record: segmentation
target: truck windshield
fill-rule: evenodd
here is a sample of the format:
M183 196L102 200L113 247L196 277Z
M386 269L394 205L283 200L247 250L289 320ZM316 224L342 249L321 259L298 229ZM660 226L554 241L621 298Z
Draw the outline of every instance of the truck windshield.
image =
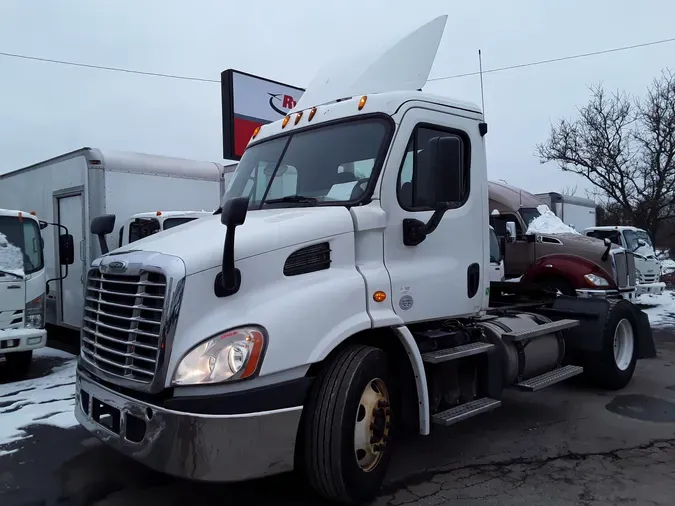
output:
M621 246L621 240L619 232L615 230L593 230L586 233L587 236L602 240L609 238L611 242L617 245Z
M44 268L43 248L41 234L38 224L32 219L20 219L14 216L0 216L0 276L4 276L3 272L21 275L28 275L39 271Z
M526 227L535 219L541 215L537 208L530 208L520 207L519 212L526 226Z
M374 185L384 158L391 132L391 125L386 119L372 118L353 120L297 132L264 141L247 149L237 167L224 199L249 196L249 207L259 209L266 205L284 207L314 205L340 205L359 202Z
M651 240L649 236L646 232L641 230L637 231L631 230L624 230L623 233L626 243L627 249L630 251L634 251L640 248L639 240L644 241L649 247L653 247Z

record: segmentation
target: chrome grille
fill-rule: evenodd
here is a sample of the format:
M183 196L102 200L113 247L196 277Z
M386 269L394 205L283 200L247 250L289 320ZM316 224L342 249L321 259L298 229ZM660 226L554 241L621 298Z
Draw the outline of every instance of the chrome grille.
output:
M619 250L617 251L612 251L615 274L617 285L620 289L636 286L637 274L634 255L623 250Z
M162 319L167 285L165 275L149 271L136 276L104 274L97 269L93 269L88 273L85 297L85 309L82 330L81 355L83 359L101 370L113 375L145 383L151 382L157 370L161 340Z

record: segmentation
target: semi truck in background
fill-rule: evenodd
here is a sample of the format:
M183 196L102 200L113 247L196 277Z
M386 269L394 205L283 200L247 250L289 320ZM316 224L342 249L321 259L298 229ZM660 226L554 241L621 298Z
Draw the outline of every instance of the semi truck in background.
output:
M645 230L630 226L599 226L586 228L582 233L586 236L609 241L623 248L634 256L635 260L637 283L637 295L662 293L666 287L665 283L660 281L661 273L661 264L656 255L650 236Z
M594 227L596 224L596 212L597 204L592 200L565 194L553 192L535 194L535 196L550 208L553 213L561 219L565 224L579 232L589 227Z
M571 230L566 233L556 233L528 232L531 223L542 215L539 209L542 204L538 197L522 189L490 180L488 187L489 220L501 242L504 255L504 274L506 278L519 278L522 283L531 283L548 288L569 296L623 298L633 300L637 295L637 274L634 256L631 252L607 241L592 239Z
M41 231L49 226L48 222L40 221L32 213L6 209L0 209L0 357L4 357L10 378L19 379L28 373L31 363L33 350L45 347L47 340L47 334L45 330L45 297L49 287L49 283L61 280L67 277L69 265L73 263L74 250L72 236L66 231L58 235L60 265L66 270L56 279L46 279L43 242Z
M577 375L607 389L621 389L631 381L637 360L656 354L647 315L627 300L573 298L515 283L489 283L490 239L485 138L489 129L479 106L421 92L437 52L447 17L442 15L380 53L356 56L344 66L330 65L318 75L287 117L255 129L217 213L116 249L95 260L86 274L86 289L93 299L90 315L85 318L76 379L76 418L86 429L117 450L157 470L190 479L216 482L245 480L295 470L305 475L305 481L326 499L361 505L377 497L396 443L407 434L426 434L501 407L509 387L533 392ZM271 177L265 185L249 183L271 166ZM358 163L359 177L345 176L342 167ZM283 179L280 193L269 195L276 179Z
M234 168L215 163L129 152L106 150L86 147L0 176L0 203L5 207L35 211L40 219L66 227L73 237L76 253L67 278L55 282L46 299L46 324L70 331L75 340L82 323L85 272L93 260L101 254L100 244L90 232L89 225L92 218L108 214L115 214L119 221L113 234L108 237L110 247L117 247L119 230L134 213L165 209L180 211L217 208ZM50 278L59 278L58 228L54 227L54 233L44 233L46 275Z

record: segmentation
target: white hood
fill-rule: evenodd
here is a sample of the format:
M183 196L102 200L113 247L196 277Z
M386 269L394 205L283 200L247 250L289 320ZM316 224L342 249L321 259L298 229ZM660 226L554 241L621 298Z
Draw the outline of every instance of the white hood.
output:
M235 259L239 260L267 252L319 239L353 232L353 222L349 210L343 207L334 207L321 207L257 210L249 211L244 224L236 228L235 239ZM226 228L220 221L220 214L196 220L145 238L112 251L108 255L134 250L153 251L175 256L183 259L188 275L221 265Z

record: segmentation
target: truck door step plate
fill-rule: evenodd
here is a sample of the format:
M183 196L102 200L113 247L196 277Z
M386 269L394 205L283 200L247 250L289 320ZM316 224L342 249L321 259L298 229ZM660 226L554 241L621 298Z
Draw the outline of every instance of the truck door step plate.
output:
M532 328L504 333L502 338L510 340L513 342L517 342L564 330L578 326L579 320L564 319L547 323Z
M532 392L537 391L583 373L583 367L571 365L567 365L536 377L521 382L516 385L520 389Z
M489 398L481 398L438 413L432 416L432 423L445 426L449 426L482 413L488 412L501 406L501 401Z
M422 356L423 361L429 363L440 363L486 352L494 348L494 345L490 343L477 342L455 347L437 350L432 352L424 353Z

